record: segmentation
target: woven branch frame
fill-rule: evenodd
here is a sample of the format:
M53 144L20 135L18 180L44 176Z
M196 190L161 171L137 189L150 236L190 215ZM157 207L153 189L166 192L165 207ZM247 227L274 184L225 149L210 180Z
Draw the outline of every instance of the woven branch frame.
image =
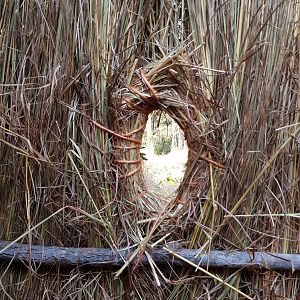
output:
M114 162L118 166L119 174L118 178L125 186L132 185L137 182L141 183L142 163L140 155L142 140L149 114L156 110L164 111L177 123L183 132L188 148L188 159L184 176L177 191L176 203L186 204L198 198L200 192L205 192L209 184L209 170L211 166L221 171L226 168L222 163L221 154L218 150L218 137L210 135L203 126L205 115L209 113L210 107L205 101L204 95L197 93L194 86L187 86L189 81L183 79L190 76L191 69L178 54L157 63L136 71L130 83L113 95L114 99L113 103L120 103L112 108L112 129L120 135L113 138Z

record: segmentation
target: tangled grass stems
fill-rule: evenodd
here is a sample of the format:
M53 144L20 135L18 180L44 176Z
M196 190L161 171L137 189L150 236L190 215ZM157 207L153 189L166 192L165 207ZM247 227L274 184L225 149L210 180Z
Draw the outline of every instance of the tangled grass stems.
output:
M299 251L298 235L299 225L295 217L299 211L299 138L294 126L299 123L299 4L295 0L245 1L173 0L122 1L108 0L76 1L2 0L0 4L0 177L0 237L11 242L24 234L24 242L75 247L103 247L126 248L146 240L140 247L145 252L150 244L175 242L204 250L215 249L258 249L273 252L293 253ZM41 299L50 298L65 299L69 297L91 299L151 299L155 293L158 299L201 299L208 297L219 299L239 299L239 291L252 298L265 299L280 297L298 299L299 274L260 272L253 274L243 269L231 275L229 270L217 271L217 277L229 278L230 288L218 285L212 277L186 270L167 269L159 271L154 264L150 270L137 268L114 279L111 272L83 272L79 270L46 272L34 265L20 269L12 265L1 267L1 297ZM132 141L142 139L144 124L152 110L160 110L169 114L183 130L189 147L189 157L184 178L179 188L176 199L170 202L162 214L162 200L148 192L143 183L142 168L130 162L138 161L140 146ZM77 208L64 210L64 206Z

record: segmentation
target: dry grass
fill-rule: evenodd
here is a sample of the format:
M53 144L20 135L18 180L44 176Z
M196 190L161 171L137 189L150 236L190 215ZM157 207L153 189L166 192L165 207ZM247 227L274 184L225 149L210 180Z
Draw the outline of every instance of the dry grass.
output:
M126 1L106 0L78 1L2 0L0 4L0 178L0 234L2 239L12 241L21 236L21 242L67 246L136 247L137 256L158 239L165 238L159 245L179 240L186 248L259 250L272 252L299 253L299 221L292 215L299 212L299 18L299 3L293 0L251 1L166 0ZM155 266L148 270L131 268L114 274L110 272L85 272L81 270L43 270L33 263L23 268L2 265L0 275L0 299L153 299L154 295L159 299L241 299L243 293L254 299L298 299L299 275L290 273L239 271L213 271L207 274L191 270L160 270ZM165 110L184 131L190 152L187 169L176 199L162 209L159 200L149 193L143 183L139 160L140 143L148 114L155 109ZM227 281L219 283L215 276Z

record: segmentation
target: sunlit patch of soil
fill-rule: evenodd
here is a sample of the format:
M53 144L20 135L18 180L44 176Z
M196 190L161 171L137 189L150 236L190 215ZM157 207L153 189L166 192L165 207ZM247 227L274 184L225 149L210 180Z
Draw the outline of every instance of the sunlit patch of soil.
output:
M148 160L144 160L144 172L145 180L149 190L157 194L162 197L172 199L176 195L175 191L179 186L184 174L185 169L185 165L187 161L188 149L178 150L173 150L169 153L165 155L155 155L151 149L143 149L146 157Z

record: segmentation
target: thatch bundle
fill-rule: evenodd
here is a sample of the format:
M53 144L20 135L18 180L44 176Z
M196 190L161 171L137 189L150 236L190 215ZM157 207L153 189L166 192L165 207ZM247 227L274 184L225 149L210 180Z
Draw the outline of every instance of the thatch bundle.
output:
M131 248L134 255L118 270L67 268L61 267L45 268L32 261L27 264L2 263L0 275L0 299L290 299L298 299L299 274L295 272L256 271L245 269L235 271L186 268L156 266L147 249L165 246L173 255L178 247L197 249L203 252L214 250L243 250L252 255L257 250L275 253L297 253L299 249L299 138L299 4L293 0L246 1L172 0L119 1L113 0L69 1L3 0L0 4L0 179L0 232L2 240L23 242L32 245L55 245L63 247L106 247L114 250ZM143 177L140 155L141 141L149 113L156 110L167 112L183 130L189 149L185 174L175 198L167 201L147 190ZM144 253L148 257L150 268L138 263Z

